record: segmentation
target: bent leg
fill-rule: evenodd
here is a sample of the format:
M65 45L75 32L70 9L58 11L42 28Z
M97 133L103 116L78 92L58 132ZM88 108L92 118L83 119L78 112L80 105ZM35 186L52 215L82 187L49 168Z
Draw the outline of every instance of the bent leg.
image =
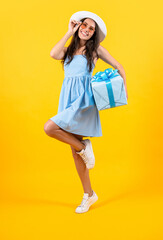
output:
M44 128L44 130L47 135L56 139L63 142L71 145L77 152L83 150L81 149L85 149L85 146L77 137L81 135L75 135L66 131L61 128L51 120L50 119L45 123Z
M72 153L75 163L76 168L79 176L82 183L83 188L85 193L89 193L89 196L92 196L93 192L91 186L90 178L89 177L89 168L88 170L85 164L80 155L76 153L75 149L71 146ZM82 137L80 136L77 137L81 140L82 140Z

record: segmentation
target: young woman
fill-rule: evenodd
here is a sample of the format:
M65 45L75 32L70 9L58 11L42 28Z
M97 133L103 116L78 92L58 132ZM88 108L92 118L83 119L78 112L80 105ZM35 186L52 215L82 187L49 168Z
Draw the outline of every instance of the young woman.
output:
M57 60L62 60L64 67L65 78L64 79L61 90L57 115L50 118L44 125L44 130L47 135L65 143L70 145L75 163L84 191L82 202L75 210L76 213L82 213L88 211L90 206L97 201L98 197L91 186L89 175L89 169L93 168L95 164L95 158L93 152L91 141L88 139L83 140L83 137L98 137L102 136L102 133L99 113L96 107L91 86L91 79L93 70L98 59L98 57L118 70L124 80L125 88L127 93L125 72L121 64L114 59L105 48L100 45L100 44L104 39L106 35L106 26L102 19L97 15L88 11L79 11L72 15L70 19L68 30L64 36L52 49L50 55ZM67 47L63 47L67 41L72 36L71 44Z

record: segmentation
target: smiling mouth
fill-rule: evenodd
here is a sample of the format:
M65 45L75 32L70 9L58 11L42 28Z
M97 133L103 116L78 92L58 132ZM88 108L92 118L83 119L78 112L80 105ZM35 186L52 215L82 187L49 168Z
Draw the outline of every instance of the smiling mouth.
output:
M86 34L81 31L82 35L84 36L88 36L88 34Z

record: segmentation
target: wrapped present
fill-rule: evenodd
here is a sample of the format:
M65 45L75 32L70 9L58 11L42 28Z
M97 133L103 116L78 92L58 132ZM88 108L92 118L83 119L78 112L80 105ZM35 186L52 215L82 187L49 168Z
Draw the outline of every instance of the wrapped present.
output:
M108 68L103 72L98 72L92 77L91 82L92 89L95 102L98 110L102 110L106 109L120 106L125 105L127 104L127 100L125 88L123 79L119 74L117 69L113 70L112 68Z

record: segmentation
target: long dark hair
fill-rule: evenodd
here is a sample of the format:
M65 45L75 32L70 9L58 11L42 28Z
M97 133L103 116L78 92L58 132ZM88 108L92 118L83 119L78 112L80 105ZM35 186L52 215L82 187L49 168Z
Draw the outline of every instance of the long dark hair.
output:
M99 28L96 22L95 23L95 31L94 33L90 39L86 41L85 48L85 55L87 59L87 65L90 73L92 71L93 65L92 67L93 61L93 53L94 51L96 53L96 57L99 58L97 51L97 47L99 46ZM61 61L61 62L64 66L64 63L67 56L70 59L67 61L67 65L68 64L72 61L74 52L78 49L79 45L80 39L78 36L78 33L80 26L79 27L74 34L65 54ZM79 20L83 22L86 18Z

